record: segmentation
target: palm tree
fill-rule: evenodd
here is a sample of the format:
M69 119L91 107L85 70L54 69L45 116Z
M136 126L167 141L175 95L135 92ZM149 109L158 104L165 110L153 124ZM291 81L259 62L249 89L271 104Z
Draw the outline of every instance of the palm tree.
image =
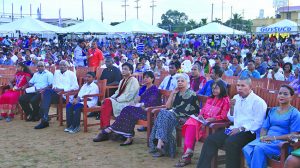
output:
M200 23L202 26L207 24L207 18L202 18Z

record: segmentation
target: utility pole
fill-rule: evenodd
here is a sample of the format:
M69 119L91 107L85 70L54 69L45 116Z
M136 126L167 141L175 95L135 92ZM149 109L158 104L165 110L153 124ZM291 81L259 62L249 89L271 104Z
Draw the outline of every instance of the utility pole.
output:
M242 17L244 18L245 9L243 9L242 12Z
M214 10L213 12L214 4L212 2L212 6L211 17L211 23L213 20L213 14Z
M127 0L124 0L124 5L121 6L125 8L125 20L126 22L127 14L127 7L130 5L127 5Z
M84 22L84 0L82 0L82 19Z
M20 7L20 16L22 19L22 4Z
M232 25L232 18L233 20L232 16L233 8L231 5L231 15L230 24L230 28Z
M13 8L13 2L12 5L12 18L11 16L12 20L13 21L14 21L14 17Z
M142 7L139 6L139 1L141 0L137 0L133 2L136 2L136 7L133 7L137 9L137 15L137 19L139 19L139 15L138 14L139 14L138 10L140 10L138 9Z
M225 22L223 21L223 17L224 5L224 0L222 0L222 22Z
M30 18L32 15L32 4L30 4Z
M3 1L3 18L5 14L4 8L5 10L4 4L4 0Z
M288 1L288 6L287 19L290 19L289 14L290 16L289 9L289 0Z
M101 1L101 16L102 24L104 20L103 13L103 1Z
M39 19L41 20L42 15L42 11L41 4L40 2L40 9L39 7L40 11L40 14Z
M151 1L152 5L150 6L152 9L152 26L154 23L154 8L156 7L155 2L154 0Z

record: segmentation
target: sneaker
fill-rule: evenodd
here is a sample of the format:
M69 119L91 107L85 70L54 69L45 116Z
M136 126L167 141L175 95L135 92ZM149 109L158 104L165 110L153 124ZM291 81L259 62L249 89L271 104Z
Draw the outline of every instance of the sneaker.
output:
M78 126L79 127L75 127L73 130L69 131L69 133L74 134L80 131L80 127Z
M11 117L7 117L6 120L6 122L11 122L12 120L12 118Z
M73 127L71 126L69 127L64 129L64 132L69 132L73 130Z

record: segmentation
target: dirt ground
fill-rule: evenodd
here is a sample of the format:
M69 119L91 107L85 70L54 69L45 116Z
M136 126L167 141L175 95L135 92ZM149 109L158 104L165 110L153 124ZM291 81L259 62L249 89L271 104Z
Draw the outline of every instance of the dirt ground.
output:
M89 127L88 133L84 133L82 129L78 134L69 134L64 132L64 126L59 126L56 118L52 118L50 122L50 127L40 130L34 130L33 127L39 123L37 122L27 122L20 120L20 116L16 116L16 118L11 122L6 124L5 120L0 120L0 167L3 168L36 168L42 168L46 167L61 168L91 167L112 168L165 168L172 167L177 161L182 150L180 148L176 158L172 159L167 157L159 158L154 158L148 153L148 149L146 143L146 133L136 132L133 145L124 147L119 146L120 142L109 141L96 143L92 142L92 138L98 133L99 126ZM185 166L188 168L196 167L202 143L197 143L194 157L190 166Z

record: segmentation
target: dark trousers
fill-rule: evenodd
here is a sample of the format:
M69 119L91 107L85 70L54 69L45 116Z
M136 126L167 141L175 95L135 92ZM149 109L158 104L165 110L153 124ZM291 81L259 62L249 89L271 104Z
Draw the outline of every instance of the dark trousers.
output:
M72 127L74 128L79 126L80 124L81 112L83 108L83 104L79 103L75 104L75 105L71 103L68 103L66 107L66 114L67 124L67 128Z
M51 104L58 104L59 100L59 95L52 89L46 89L43 93L43 97L41 101L39 113L40 113L40 118L41 116L42 121L47 122L48 122L48 115Z
M211 161L213 157L217 155L218 151L218 149L224 146L226 154L226 168L240 168L241 160L240 156L242 148L247 144L253 140L254 140L256 136L249 131L246 132L242 132L232 136L229 136L224 133L224 129L221 129L215 133L209 136L208 136L203 145L199 160L198 161L197 168L211 168Z
M38 117L39 113L39 104L41 99L41 95L38 91L37 93L27 93L19 97L19 103L26 115L29 115L33 117Z

